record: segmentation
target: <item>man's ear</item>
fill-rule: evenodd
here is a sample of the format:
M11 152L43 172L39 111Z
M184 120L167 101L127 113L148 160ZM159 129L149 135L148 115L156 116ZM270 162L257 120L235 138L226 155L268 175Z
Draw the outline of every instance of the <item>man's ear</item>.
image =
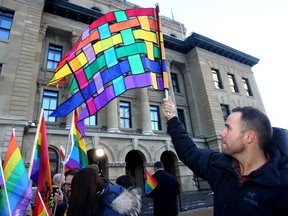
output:
M255 131L251 130L249 130L245 132L245 138L248 144L252 143L252 141L253 143L256 137L256 135Z

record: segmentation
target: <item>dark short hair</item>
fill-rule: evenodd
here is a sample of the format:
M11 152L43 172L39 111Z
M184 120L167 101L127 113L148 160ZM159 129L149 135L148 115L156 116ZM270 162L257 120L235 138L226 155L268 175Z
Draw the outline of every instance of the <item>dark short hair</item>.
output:
M258 109L250 106L245 106L247 107L238 107L233 109L232 112L240 112L241 114L241 124L242 132L245 132L249 130L253 130L257 135L258 141L259 139L259 144L260 148L264 149L268 142L271 140L272 136L272 129L270 121L268 117L262 112Z
M133 187L137 186L136 185L135 181L133 177L129 175L123 175L119 177L116 180L116 184L117 184L127 189Z
M74 176L80 169L78 168L72 168L74 169L68 169L70 170L66 171L64 175L65 175L66 178L69 174L70 175Z
M164 166L162 162L160 161L156 161L154 164L154 168L159 169L164 168Z

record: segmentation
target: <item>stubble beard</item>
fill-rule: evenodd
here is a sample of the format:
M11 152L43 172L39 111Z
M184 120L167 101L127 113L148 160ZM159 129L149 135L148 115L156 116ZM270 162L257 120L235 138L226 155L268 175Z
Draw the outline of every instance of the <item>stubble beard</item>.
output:
M229 144L225 143L227 142L225 140L223 145L223 142L221 146L222 150L222 153L226 155L233 156L240 153L244 151L243 139L243 135L242 137L241 135L237 137L234 141Z

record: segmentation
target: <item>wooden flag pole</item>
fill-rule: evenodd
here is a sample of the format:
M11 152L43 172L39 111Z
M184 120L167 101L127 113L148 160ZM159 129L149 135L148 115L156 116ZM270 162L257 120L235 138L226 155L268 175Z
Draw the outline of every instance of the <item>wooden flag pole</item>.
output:
M158 33L157 31L158 35L158 42L160 49L160 66L162 73L163 71L163 62L162 60L163 56L161 44L161 32L160 34L161 30L160 32L161 28L160 21L159 12L160 10L158 2L155 6L156 6L156 15L157 19ZM165 99L169 100L168 99L168 89L165 89ZM163 77L163 81L164 83L164 79ZM164 47L163 48L164 50Z
M66 144L64 160L63 161L63 166L61 168L61 180L59 185L58 190L61 190L62 184L62 176L63 176L65 172L65 168L66 164L68 161L70 157L71 152L73 148L72 144L69 150L69 145L71 137L71 134L73 134L74 115L75 110L73 110L72 117L71 121L70 128ZM53 216L55 216L57 207L57 203L55 203L55 206L53 210ZM71 143L73 142L71 139ZM73 137L72 138L73 140Z

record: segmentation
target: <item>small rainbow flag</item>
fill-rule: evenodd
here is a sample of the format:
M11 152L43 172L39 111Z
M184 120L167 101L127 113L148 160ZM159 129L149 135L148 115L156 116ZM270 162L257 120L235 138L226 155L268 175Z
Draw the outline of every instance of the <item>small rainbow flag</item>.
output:
M156 187L157 185L157 181L153 178L151 174L146 167L146 175L147 179L145 185L145 190L146 194L150 194Z
M47 211L49 215L53 215L50 209L53 204L53 200L51 203L52 193L52 182L51 178L50 167L48 147L48 143L46 131L46 126L44 116L44 112L42 108L40 116L37 131L35 138L34 145L31 159L31 163L30 178L37 186L37 191L40 192L42 201L46 205L44 207L39 197L36 196L34 209L33 212L33 216L45 215Z
M1 179L2 179L1 184L2 182L3 186L6 181L6 188L0 191L0 215L24 215L27 207L30 203L32 199L33 195L32 187L27 174L23 160L21 155L20 150L16 141L14 129L13 129L3 165L3 171ZM8 200L3 197L5 197L3 193L4 190L7 190Z
M70 132L71 134L72 140L71 138L72 144L71 152L67 159L66 168L70 169L75 168L84 168L88 166L88 160L86 146L84 138L82 140L81 137L82 136L76 126L76 124L78 120L78 114L76 108L74 111L74 118L72 123L71 126L72 127Z

